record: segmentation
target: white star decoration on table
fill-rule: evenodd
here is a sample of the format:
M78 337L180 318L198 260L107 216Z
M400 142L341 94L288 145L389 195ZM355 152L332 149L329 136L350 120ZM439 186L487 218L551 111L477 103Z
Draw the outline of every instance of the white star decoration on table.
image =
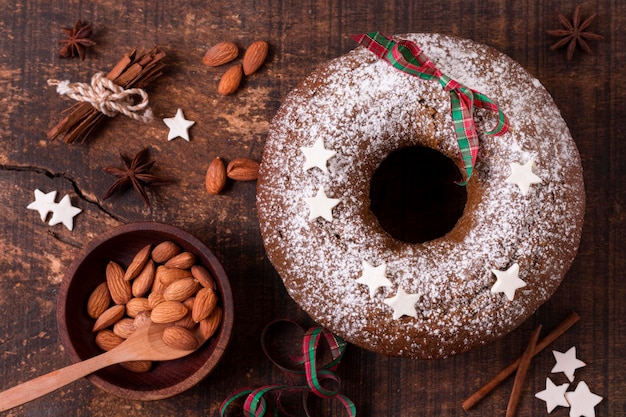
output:
M311 168L316 167L320 168L324 172L328 172L327 164L328 160L336 154L336 152L332 150L329 150L324 147L323 139L319 138L312 147L302 147L300 148L303 153L305 157L305 161L303 166L303 170L306 171Z
M45 221L48 214L52 211L52 216L48 224L51 226L61 223L69 230L73 231L73 218L83 210L76 207L72 206L69 194L64 196L58 204L54 202L57 192L53 191L45 194L38 189L34 191L35 197L35 201L31 202L27 207L27 209L36 210L39 212L42 221Z
M551 371L553 373L563 372L571 383L574 379L574 374L576 369L586 366L585 362L579 360L576 356L576 347L574 346L564 353L556 351L553 351L553 354L557 362Z
M519 278L519 265L515 263L505 271L503 271L492 269L493 274L495 274L497 279L496 283L492 286L491 291L493 293L503 292L510 302L514 299L515 293L516 290L527 285L523 280Z
M396 320L405 315L410 317L417 318L417 313L415 305L419 299L419 294L408 294L400 287L399 287L396 295L390 298L387 298L382 301L393 309L393 319Z
M39 213L42 221L45 221L48 214L53 210L57 203L55 202L57 191L52 191L45 194L38 189L34 190L35 201L31 202L26 208L32 210L37 210Z
M165 124L169 127L168 142L178 137L180 137L189 142L189 136L188 129L196 123L184 118L183 111L179 108L174 118L164 118L163 120Z
M324 190L321 185L315 197L304 198L305 202L309 205L310 212L309 216L309 220L312 221L319 217L323 218L330 222L332 221L332 210L341 200L327 197Z
M386 278L386 263L383 263L376 267L363 259L362 264L363 271L360 278L356 280L357 283L367 285L369 288L370 298L374 298L375 294L380 287L387 286L389 287L393 285L390 280Z
M546 380L546 388L542 391L536 393L535 397L540 399L546 402L547 412L550 413L558 406L569 407L569 404L565 397L565 393L570 384L566 383L556 386L549 377Z
M529 190L531 184L538 184L542 182L542 179L532 172L535 160L531 158L526 164L522 165L514 162L510 164L511 170L510 176L505 180L507 183L516 184L520 189L522 195L526 196Z
M602 401L603 397L592 393L587 385L584 381L580 381L574 391L565 392L565 397L570 406L570 417L595 417L595 406L599 404Z

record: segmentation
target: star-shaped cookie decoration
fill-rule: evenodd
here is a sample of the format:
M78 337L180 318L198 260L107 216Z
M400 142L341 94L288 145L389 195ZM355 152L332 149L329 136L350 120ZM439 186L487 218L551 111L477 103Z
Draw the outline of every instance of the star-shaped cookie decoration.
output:
M403 288L399 287L396 295L390 298L387 298L383 300L384 303L393 308L393 319L396 320L403 316L409 316L417 319L417 312L415 306L419 299L420 298L418 294L409 294L404 291Z
M35 201L31 202L27 207L27 209L34 210L38 211L40 215L41 220L45 222L47 216L57 205L55 201L57 193L57 191L52 191L48 193L44 193L38 189L34 190Z
M196 122L185 119L183 112L179 107L176 114L174 118L164 118L163 121L170 128L168 135L168 142L178 137L180 137L189 142L189 134L188 132L189 128L195 124Z
M519 265L515 263L505 271L501 271L496 269L492 269L493 274L496 275L497 280L491 289L491 293L496 293L501 292L505 294L509 301L514 300L515 292L518 289L527 285L523 280L519 278Z
M356 280L357 283L367 285L369 288L370 298L374 298L375 295L378 289L384 286L393 286L390 280L386 278L386 263L383 263L376 267L363 259L362 264L363 271L360 278Z
M76 207L72 206L69 195L65 195L54 209L52 218L50 219L49 224L51 226L61 223L69 230L72 231L73 229L73 218L83 210Z
M303 153L305 157L305 161L303 166L303 170L306 171L311 168L316 167L327 173L328 172L327 163L329 159L333 157L336 153L336 151L326 149L322 138L318 138L312 147L302 147L300 148Z
M309 216L309 220L312 221L320 217L325 219L331 223L333 218L332 213L333 208L341 201L340 199L328 198L324 190L323 186L320 186L317 193L315 197L304 198L305 202L309 205L310 212Z
M553 354L556 360L556 363L550 373L554 373L563 372L571 383L574 381L574 374L576 369L586 366L586 363L580 360L576 356L576 347L574 346L564 353L556 351L553 351Z
M565 397L565 393L570 384L566 383L556 386L550 378L546 378L546 388L542 391L536 393L535 397L540 399L546 402L547 412L550 413L558 406L569 407L569 404Z
M595 406L599 404L602 401L603 397L595 394L590 391L588 386L584 381L580 381L574 391L565 392L565 397L569 403L570 407L570 417L595 417Z
M534 159L532 158L523 165L514 162L510 164L511 170L511 175L505 180L507 183L519 185L518 186L521 192L525 197L528 193L531 184L538 184L542 182L542 179L533 173Z

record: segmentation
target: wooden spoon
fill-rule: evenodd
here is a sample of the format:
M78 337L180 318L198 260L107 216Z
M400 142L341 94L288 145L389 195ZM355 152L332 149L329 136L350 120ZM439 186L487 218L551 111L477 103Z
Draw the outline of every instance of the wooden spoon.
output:
M156 324L149 321L134 331L131 336L115 348L102 354L46 374L11 388L0 393L0 412L5 411L40 397L66 385L78 379L108 366L128 361L147 360L160 361L176 359L190 354L195 350L179 350L166 345L162 340L163 331L168 324ZM199 340L201 346L204 340ZM200 339L200 335L195 335Z

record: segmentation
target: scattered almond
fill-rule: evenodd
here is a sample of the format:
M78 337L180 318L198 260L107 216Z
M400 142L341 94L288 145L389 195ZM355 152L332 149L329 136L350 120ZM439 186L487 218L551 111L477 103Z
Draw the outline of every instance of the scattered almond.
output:
M150 304L148 298L142 297L133 297L126 305L126 315L132 318L136 317L140 312L147 311L151 310Z
M179 246L175 243L170 241L164 241L156 246L152 251L151 255L154 262L159 263L165 263L171 258L178 254L181 250Z
M181 302L190 297L196 293L200 287L200 284L192 276L188 276L190 277L177 280L173 282L168 286L165 289L163 293L165 300L170 301L179 301Z
M90 296L87 303L87 312L90 317L96 319L108 308L111 302L111 297L109 292L108 287L106 282L103 282L97 286Z
M192 267L195 263L196 259L195 255L189 252L182 252L167 261L164 265L165 267L170 268L188 269Z
M239 50L237 46L234 42L221 42L216 44L210 48L202 59L202 64L213 67L225 64L233 60L238 56Z
M113 333L122 338L127 339L136 329L133 318L127 317L121 319L113 325Z
M212 312L216 305L218 300L217 295L213 289L209 288L202 288L197 292L192 309L192 317L195 322L198 323L209 316Z
M183 318L188 312L188 310L181 302L175 301L165 301L153 307L151 314L151 320L155 323L172 323Z
M111 330L105 329L106 330L101 330L96 334L95 341L96 345L100 347L102 350L107 351L111 350L116 347L124 341L124 339L116 334Z
M141 272L137 276L132 283L131 288L132 295L135 297L142 297L148 293L152 286L154 281L155 271L155 264L150 258L146 263Z
M257 71L262 65L264 63L268 53L269 46L267 42L263 41L256 41L249 46L246 51L244 55L243 62L243 71L245 75L250 75Z
M112 299L115 304L122 305L129 301L132 296L131 284L127 281L124 280L124 271L120 265L112 261L107 264L106 271L106 280Z
M152 362L148 360L141 360L137 361L129 361L120 363L121 366L133 372L142 373L150 371L152 367Z
M147 245L137 253L126 270L124 277L124 281L129 281L136 277L143 269L150 256L151 245Z
M151 321L151 312L149 311L142 311L136 315L133 321L135 328L137 328L149 321Z
M250 158L244 158L238 158L230 162L227 167L227 174L228 178L239 181L250 181L257 180L258 176L259 166L259 162Z
M205 177L205 185L206 189L209 194L216 195L220 193L224 187L226 183L227 178L226 173L226 168L222 159L217 156L209 165Z
M163 342L169 346L175 349L184 350L195 350L199 345L198 341L191 331L185 328L178 326L171 326L166 328L165 327L162 337Z
M208 270L204 267L200 265L193 265L191 269L192 276L204 287L216 289L215 282L212 276Z
M192 277L191 271L185 269L173 268L168 268L164 266L159 266L156 271L155 278L163 285L164 289L170 285L174 282L181 279Z
M148 297L149 306L152 310L157 305L165 301L166 301L164 297L162 292L151 292Z
M97 332L108 327L112 325L121 319L124 315L125 309L125 305L114 305L103 312L98 318L94 324L92 331Z
M222 320L223 313L221 308L218 306L214 308L214 309L210 316L199 322L199 328L200 332L205 340L213 336L213 335L219 327Z
M229 95L234 93L238 88L241 82L243 75L242 64L235 64L225 72L219 82L217 92L222 95Z

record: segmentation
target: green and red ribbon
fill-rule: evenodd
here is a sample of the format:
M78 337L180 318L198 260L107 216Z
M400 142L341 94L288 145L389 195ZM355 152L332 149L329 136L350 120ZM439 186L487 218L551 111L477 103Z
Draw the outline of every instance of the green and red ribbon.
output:
M466 179L460 185L466 185L470 178L477 158L479 148L478 135L473 116L474 108L488 109L497 113L499 120L495 128L482 133L493 135L501 135L507 132L509 127L508 119L493 101L483 94L461 84L442 73L414 42L406 40L394 40L378 32L372 32L353 36L354 40L362 45L378 57L386 61L395 68L410 75L429 80L435 80L439 82L445 91L450 92L451 106L451 114L463 164L466 172Z
M312 327L305 332L302 341L302 355L291 359L292 363L288 366L283 365L273 358L267 347L266 339L275 327L288 325L297 327L301 329L299 325L289 320L278 320L269 324L263 331L261 341L262 348L269 360L293 380L304 376L307 384L275 384L267 385L256 388L242 388L232 393L225 399L220 408L220 417L225 417L227 409L239 400L244 399L243 406L244 417L263 417L271 408L274 416L278 416L282 409L280 402L281 396L286 393L298 393L302 394L303 409L307 417L311 417L308 405L309 393L321 398L337 400L343 405L349 417L356 417L356 408L353 402L347 397L340 393L340 379L335 371L343 356L347 344L344 340L322 327ZM329 362L322 365L318 364L319 345L322 340L326 342L331 358ZM270 394L274 394L271 398L267 401Z

